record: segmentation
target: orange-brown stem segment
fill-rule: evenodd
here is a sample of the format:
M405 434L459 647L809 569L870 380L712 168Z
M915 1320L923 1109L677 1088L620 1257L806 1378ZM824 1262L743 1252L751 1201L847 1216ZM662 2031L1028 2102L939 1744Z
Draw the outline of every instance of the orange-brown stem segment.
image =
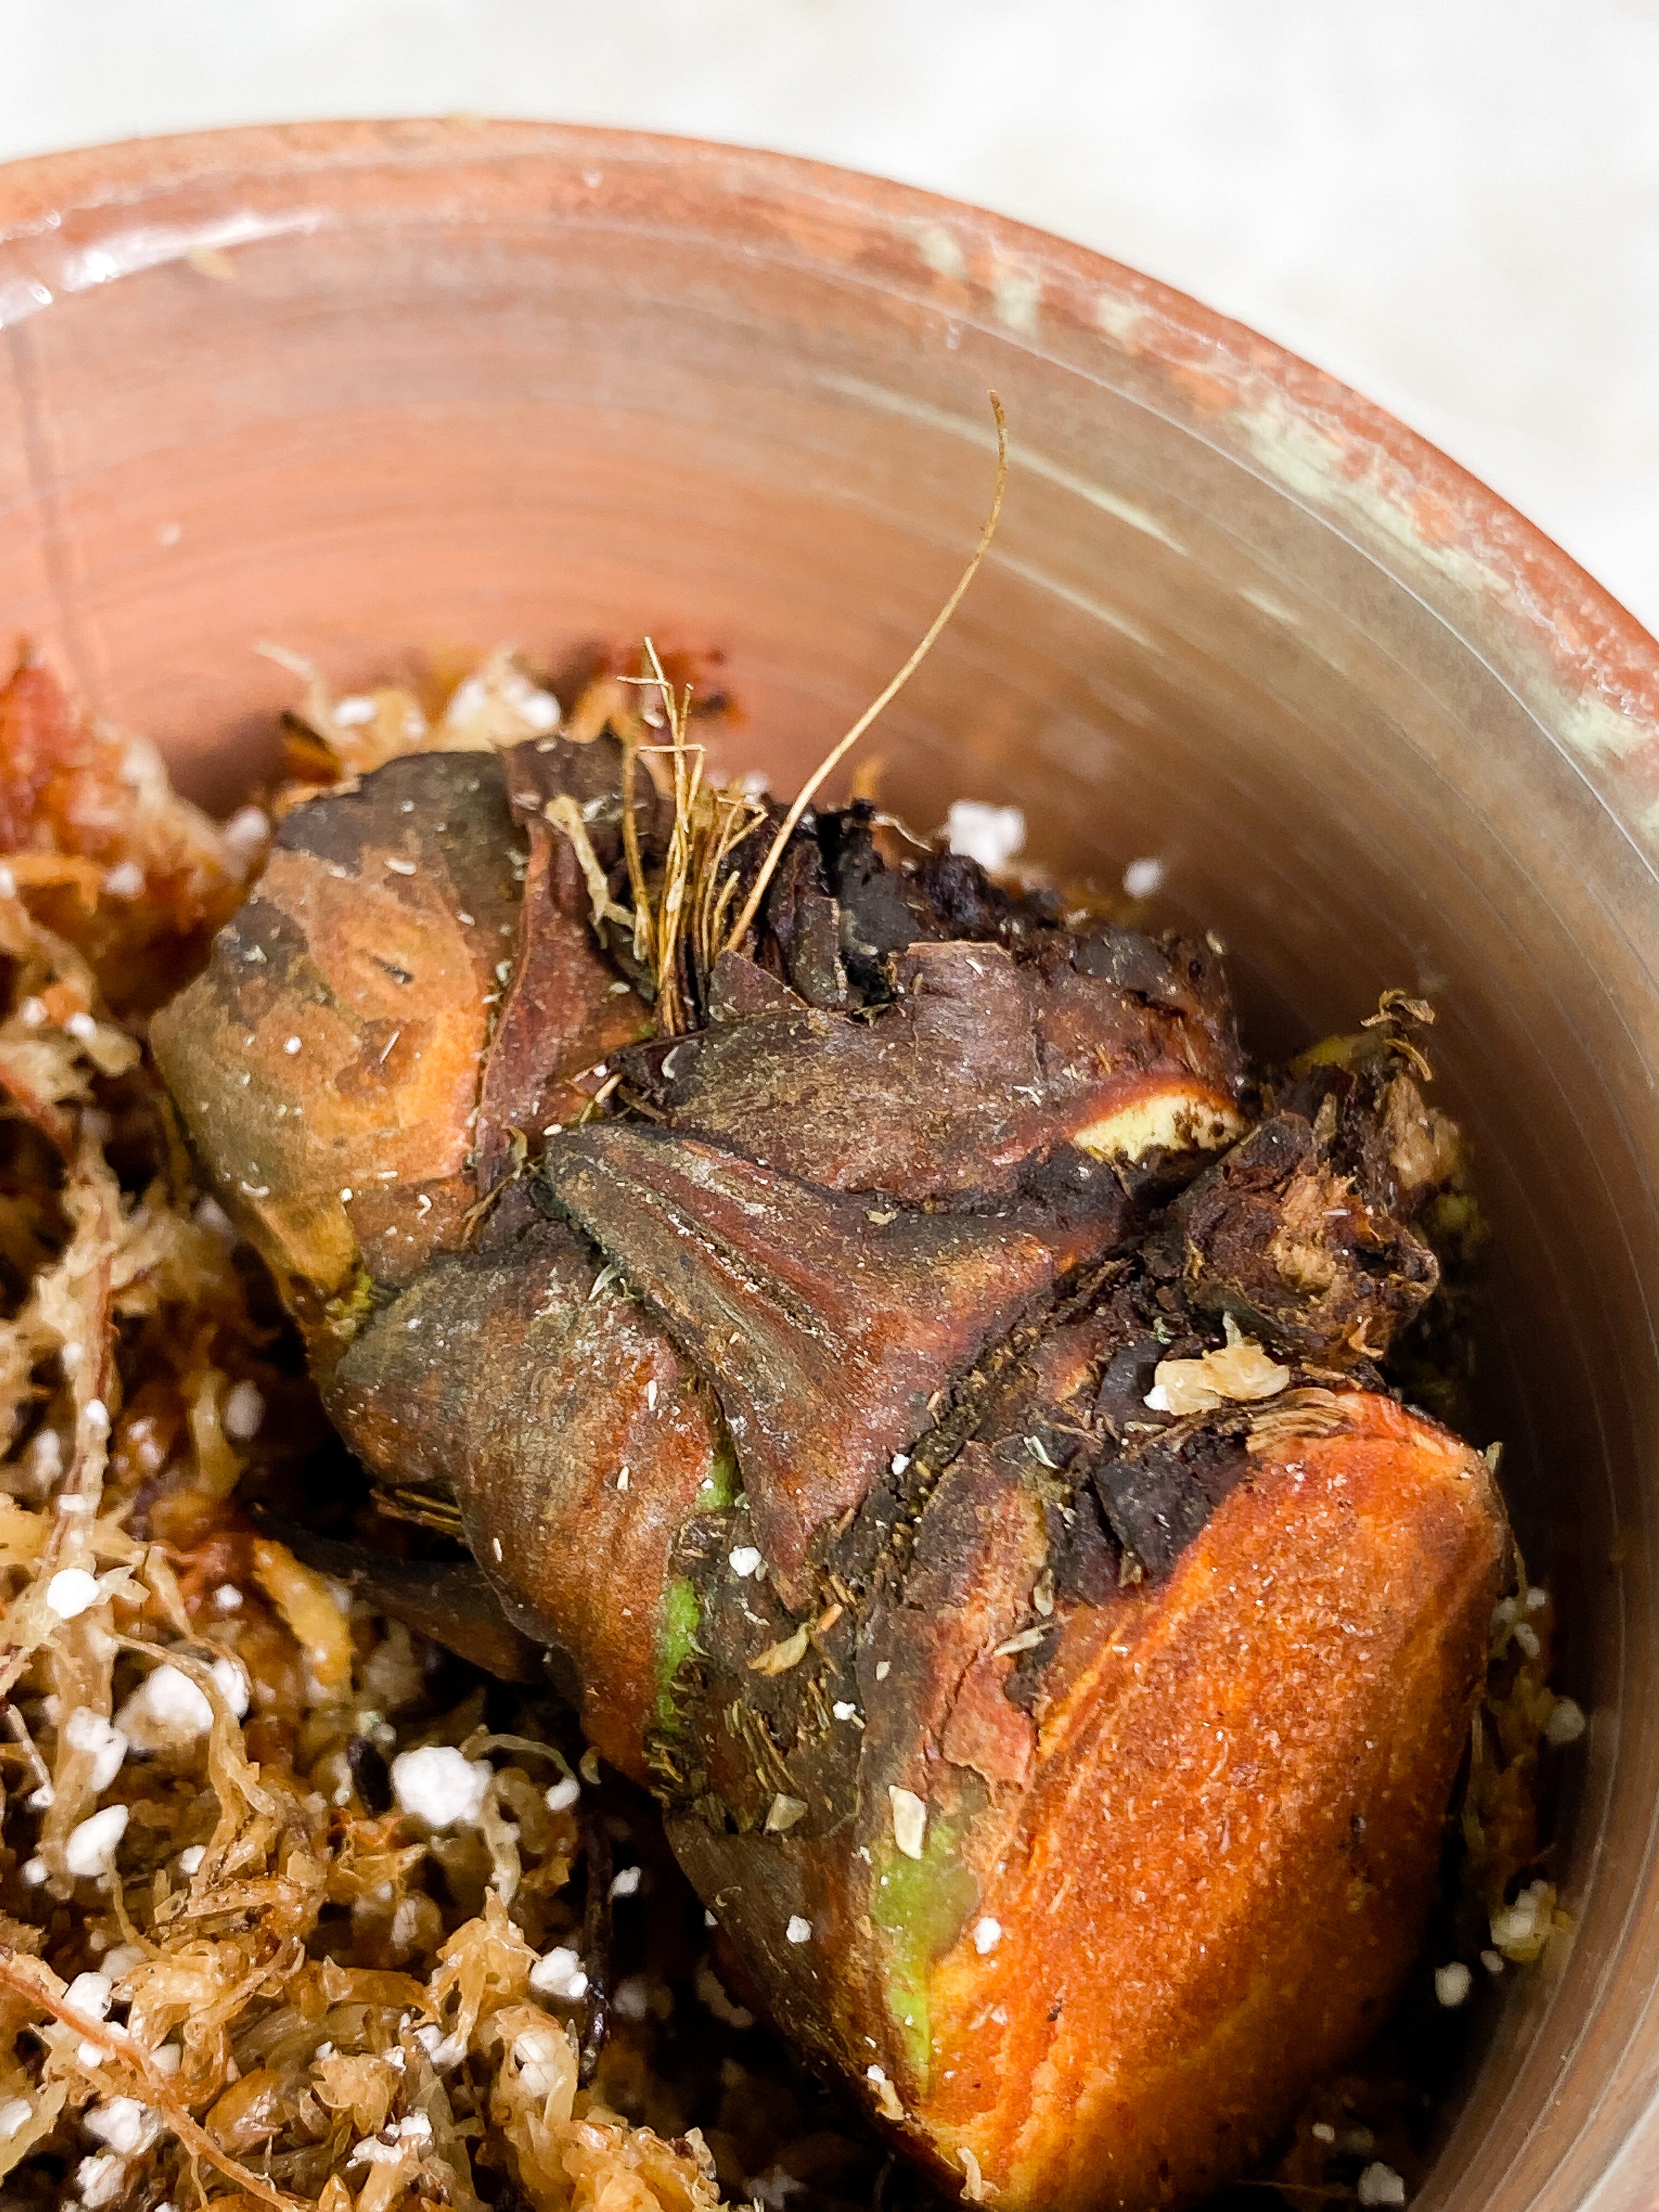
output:
M1377 1361L1435 1287L1437 1261L1411 1224L1456 1154L1385 1031L1360 1060L1310 1062L1257 1116L1214 959L1004 891L951 854L888 867L862 809L805 823L778 866L748 947L684 978L707 1026L654 1042L612 909L662 862L666 828L649 793L624 840L620 749L596 740L403 762L295 811L256 897L219 939L210 971L157 1021L156 1049L199 1149L304 1322L331 1413L381 1484L452 1515L516 1630L556 1652L592 1741L664 1798L672 1843L782 2031L845 2076L915 2153L1012 2212L1159 2206L1191 2199L1261 2154L1311 2082L1379 2026L1418 1946L1508 1543L1485 1461L1384 1394ZM572 1129L601 1093L612 1116Z

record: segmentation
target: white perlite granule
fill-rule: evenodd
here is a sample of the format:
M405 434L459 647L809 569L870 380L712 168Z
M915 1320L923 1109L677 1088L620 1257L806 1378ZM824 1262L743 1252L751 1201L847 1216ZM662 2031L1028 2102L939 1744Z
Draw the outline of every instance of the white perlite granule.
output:
M116 1717L117 1725L134 1748L143 1753L181 1747L207 1734L212 1725L213 1708L206 1693L183 1669L166 1662L153 1668L122 1705ZM214 1682L233 1714L240 1719L249 1708L249 1686L246 1672L235 1659L222 1654L210 1668Z
M222 1424L227 1435L238 1443L248 1441L257 1435L263 1421L265 1409L264 1395L256 1384L246 1379L237 1382L227 1395L221 1415Z
M737 2029L745 2030L755 2025L755 2014L732 2000L719 1981L708 1959L703 1957L695 1969L694 1988L698 1999L717 2020Z
M506 705L536 735L548 735L558 727L561 716L560 703L552 694L532 684L521 672L509 667L492 682L481 673L467 677L457 688L444 710L443 726L462 732L497 702Z
M88 1817L71 1831L64 1846L64 1863L69 1874L77 1878L90 1878L107 1871L130 1819L129 1808L123 1804L106 1808Z
M222 1206L211 1196L204 1196L194 1207L193 1218L197 1224L228 1244L234 1244L237 1240L234 1225Z
M426 2052L435 2071L441 2073L453 2069L466 2054L465 2040L456 2036L445 2036L436 2025L428 2023L414 2029L414 2039Z
M76 2169L76 2184L80 2203L89 2212L103 2212L103 2209L116 2205L125 2193L129 2171L125 2158L112 2151L103 2151L82 2159Z
M890 1786L889 1792L896 1843L900 1851L911 1858L920 1860L923 1855L927 1817L926 1802L913 1791L896 1786Z
M1397 2172L1381 2161L1374 2161L1361 2172L1357 2186L1358 2203L1363 2207L1400 2206L1407 2203L1404 2180Z
M346 2164L388 2165L396 2163L402 2156L404 2144L429 2142L434 2131L428 2115L416 2112L387 2125L378 2136L367 2139L354 2146ZM539 2032L527 2029L522 2033L514 2046L514 2057L522 2057L521 2047ZM537 2087L534 2077L526 2072L526 2080L539 2095L548 2093Z
M1559 1698L1552 1710L1545 1731L1546 1738L1553 1747L1560 1747L1577 1741L1583 1735L1586 1726L1585 1716L1576 1701L1569 1698Z
M779 1791L773 1797L763 1826L763 1832L768 1834L786 1832L806 1815L809 1809L806 1802Z
M559 1946L550 1950L530 1972L530 1986L538 1994L567 2002L576 2002L586 1994L589 1982L578 1953L572 1948Z
M580 1793L580 1784L574 1777L567 1776L551 1786L545 1793L545 1802L550 1810L556 1813L569 1810L577 1804Z
M976 1952L981 1955L987 1955L999 1944L1003 1932L1000 1922L993 1917L986 1916L979 1920L974 1928L974 1941Z
M49 1609L64 1620L76 1619L100 1599L102 1593L97 1579L84 1569L72 1568L60 1570L51 1577L46 1594L46 1602Z
M131 2156L149 2147L161 2132L158 2117L135 2097L117 2095L89 2109L82 2117L88 2134L120 2155Z
M1554 1893L1552 1886L1537 1880L1522 1889L1512 1904L1495 1910L1489 1917L1492 1942L1501 1953L1519 1963L1528 1963L1536 1956L1553 1928Z
M270 835L270 819L260 807L250 805L239 809L224 825L224 837L234 850L245 858L258 851Z
M94 1795L100 1795L111 1784L125 1760L128 1747L128 1738L100 1714L89 1707L81 1706L72 1710L64 1724L64 1739L73 1748L90 1756L92 1764L88 1782Z
M429 1745L403 1753L392 1762L390 1778L399 1808L438 1830L477 1823L493 1772L487 1764L468 1760L457 1747Z
M107 2017L113 2001L113 1984L110 1977L95 1971L86 1971L76 1976L65 1990L64 2001L68 2008L81 2018L101 2021Z
M1026 830L1025 817L1020 810L966 799L956 800L948 810L944 832L951 853L971 859L993 873L1005 868L1024 846Z
M1463 2003L1469 1993L1473 1978L1470 1968L1461 1961L1454 1961L1437 1969L1434 1978L1437 1999L1443 2008L1455 2008Z
M398 2141L385 2141L380 2137L371 2137L361 2141L353 2147L347 2160L348 2166L364 2165L388 2165L398 2162L403 2155L402 2146Z
M212 1662L210 1669L214 1683L232 1714L239 1720L246 1715L250 1700L249 1678L240 1661L228 1655L222 1655Z
M789 1918L786 1929L786 1936L788 1942L794 1945L804 1944L810 1940L812 1932L811 1921L799 1915L793 1915Z
M141 1752L161 1752L178 1743L192 1743L212 1728L212 1708L205 1693L178 1666L158 1666L151 1669L122 1707L118 1720Z
M1127 896L1138 900L1152 898L1161 887L1165 872L1164 861L1155 857L1137 858L1129 863L1123 872L1122 885Z
M556 2094L574 2075L574 2062L567 2039L552 2023L521 2029L512 2045L512 2056L520 2069L520 2081L532 2096L544 2100Z

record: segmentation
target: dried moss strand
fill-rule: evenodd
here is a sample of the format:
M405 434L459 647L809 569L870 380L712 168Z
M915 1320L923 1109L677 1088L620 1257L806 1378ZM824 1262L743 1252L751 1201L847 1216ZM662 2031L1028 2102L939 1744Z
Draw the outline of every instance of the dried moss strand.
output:
M611 897L606 876L598 860L579 807L567 793L548 802L544 811L545 819L566 836L574 851L589 893L593 927L598 933L608 920L632 931L635 918Z
M225 2151L192 2117L167 2077L137 2044L120 2038L106 2025L72 2009L45 1984L49 1969L4 1946L0 1946L0 1984L31 2008L43 2010L103 2052L106 2060L135 2073L143 2089L143 2101L158 2109L192 2159L205 2160L248 2195L277 2212L311 2212L311 2202L280 2191Z
M653 683L660 692L669 720L675 816L666 857L656 927L656 961L659 1030L662 1034L677 1035L690 1024L680 973L680 955L692 860L696 813L702 787L704 757L702 747L690 744L687 738L691 696L690 686L678 695L667 678L653 642L648 636L643 643Z
M738 878L726 869L732 854L762 826L766 817L764 810L745 793L722 793L711 848L700 871L696 946L701 973L706 978L719 951L718 938L725 912L738 895ZM746 810L749 817L741 828L736 826Z
M64 1200L73 1225L73 1236L56 1269L63 1305L75 1312L82 1327L76 1340L82 1353L70 1382L76 1431L70 1467L53 1500L53 1515L32 1577L31 1595L44 1592L60 1568L90 1565L89 1533L102 1499L110 1427L108 1408L116 1391L114 1321L112 1304L112 1259L120 1228L119 1190L96 1141L82 1137ZM39 1605L32 1612L38 1626L22 1641L11 1635L0 1648L0 1697L9 1697L38 1643ZM10 1620L16 1620L22 1601L15 1598L7 1610ZM94 1407L104 1412L101 1423L94 1418Z
M655 956L655 929L640 844L635 805L639 739L637 727L631 724L621 737L623 750L621 787L623 806L623 839L634 904L634 956L642 965L653 966Z

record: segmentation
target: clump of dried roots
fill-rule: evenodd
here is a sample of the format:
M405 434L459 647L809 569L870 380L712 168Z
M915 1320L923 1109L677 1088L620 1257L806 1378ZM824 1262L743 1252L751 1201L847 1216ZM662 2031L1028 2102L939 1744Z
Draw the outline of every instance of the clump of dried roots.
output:
M714 787L705 780L705 750L690 738L693 689L672 683L652 640L645 639L643 672L625 681L653 697L605 719L623 745L623 836L633 904L631 912L615 904L605 890L579 814L567 803L550 817L574 844L593 889L595 927L613 920L631 933L633 957L648 983L659 1035L676 1036L702 1024L710 975L720 951L741 948L757 923L769 887L818 791L921 665L959 605L991 544L1000 515L1007 475L1007 428L1000 401L992 393L998 459L992 500L977 544L954 588L902 667L823 758L781 815L746 781ZM672 822L659 867L648 871L640 840L635 788L641 756L660 768L659 787L672 802ZM653 744L642 734L646 728L666 729L666 739ZM579 715L578 724L596 734L600 724ZM769 827L763 853L750 842Z

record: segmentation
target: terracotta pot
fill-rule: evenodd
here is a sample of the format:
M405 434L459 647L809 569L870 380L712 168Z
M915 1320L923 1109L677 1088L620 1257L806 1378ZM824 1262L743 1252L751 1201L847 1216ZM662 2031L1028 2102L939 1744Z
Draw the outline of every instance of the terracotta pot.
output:
M1114 878L1138 855L1164 861L1164 915L1224 934L1255 1035L1273 1042L1351 1021L1390 982L1434 992L1443 1092L1474 1132L1498 1255L1488 1401L1530 1565L1565 1593L1565 1680L1593 1716L1587 1741L1563 1760L1564 1896L1579 1924L1535 1972L1509 1974L1507 2009L1449 2123L1425 2206L1650 2207L1659 2172L1659 1645L1656 1642L1659 1109L1659 648L1555 548L1442 457L1329 379L1163 288L1076 247L888 184L740 150L536 125L413 123L258 130L70 155L0 171L0 609L51 647L101 710L160 738L192 788L226 801L267 764L272 712L291 684L252 649L264 637L313 653L346 685L384 670L406 646L508 640L539 652L599 634L720 645L750 717L740 753L789 783L874 693L926 625L974 538L991 479L990 386L1008 408L1014 467L1002 533L952 630L870 741L899 809L930 826L957 794L1023 805L1038 858Z

